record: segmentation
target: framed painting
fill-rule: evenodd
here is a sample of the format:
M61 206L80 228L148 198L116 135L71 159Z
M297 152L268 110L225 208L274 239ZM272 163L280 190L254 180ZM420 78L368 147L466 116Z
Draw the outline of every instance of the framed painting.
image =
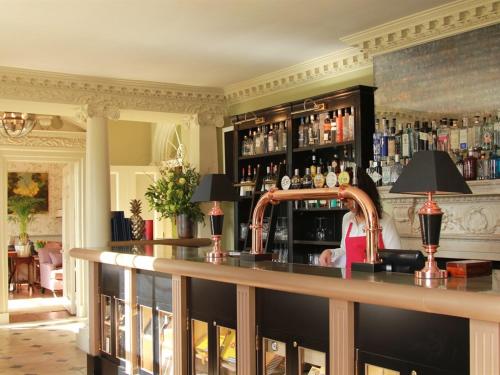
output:
M28 172L8 172L8 197L15 196L27 196L42 199L42 201L39 205L37 212L48 212L49 204L49 186L48 173Z

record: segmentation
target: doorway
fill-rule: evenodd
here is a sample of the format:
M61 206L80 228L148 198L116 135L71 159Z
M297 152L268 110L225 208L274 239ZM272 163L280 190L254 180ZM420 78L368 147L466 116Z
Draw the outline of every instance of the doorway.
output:
M0 147L0 192L3 197L2 210L7 218L7 208L8 196L15 188L19 192L19 185L28 185L45 184L47 199L45 210L37 213L28 225L28 232L30 236L29 249L24 250L22 254L14 246L19 229L15 223L2 220L0 231L0 241L9 245L1 260L8 264L9 273L4 287L0 293L5 297L7 316L2 319L5 323L66 318L76 313L77 307L75 291L75 278L76 266L75 261L69 257L67 250L81 244L83 222L79 214L81 210L84 157L84 150L73 150L64 152L60 150L40 149L29 147Z

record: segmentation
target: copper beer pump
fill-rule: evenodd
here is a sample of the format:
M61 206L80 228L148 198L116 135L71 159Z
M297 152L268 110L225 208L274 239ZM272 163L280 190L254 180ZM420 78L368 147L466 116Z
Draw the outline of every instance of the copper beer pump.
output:
M357 187L348 185L341 185L340 187L312 189L299 189L281 190L273 188L262 196L257 203L253 213L252 222L252 248L250 254L256 260L261 256L262 260L266 258L263 252L263 243L262 236L263 220L265 209L268 204L278 204L282 201L329 199L335 198L344 199L348 198L352 199L358 203L366 219L366 259L365 263L366 267L359 267L357 270L365 269L375 271L381 263L378 256L378 236L380 228L378 214L375 206L367 194Z

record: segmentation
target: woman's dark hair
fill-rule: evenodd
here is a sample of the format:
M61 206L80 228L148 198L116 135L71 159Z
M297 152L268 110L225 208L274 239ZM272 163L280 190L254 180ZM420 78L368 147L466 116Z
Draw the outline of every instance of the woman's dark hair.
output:
M374 182L370 176L366 172L363 168L357 167L357 187L364 191L372 200L376 208L379 218L382 218L382 207L380 201L380 197L376 186Z

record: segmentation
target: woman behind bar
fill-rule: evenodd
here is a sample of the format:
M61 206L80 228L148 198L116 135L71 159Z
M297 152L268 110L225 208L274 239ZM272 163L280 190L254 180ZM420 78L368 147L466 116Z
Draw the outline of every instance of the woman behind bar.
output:
M352 262L364 262L366 258L366 239L364 230L366 221L361 209L355 201L351 199L346 199L345 204L350 211L344 215L342 223L342 235L340 248L332 249L327 249L322 252L320 258L320 265L327 266L344 267L350 272ZM379 233L378 248L397 249L401 248L400 238L392 218L386 213L382 211L379 194L374 182L362 168L357 169L358 188L364 191L371 199L375 205L379 218L379 223L382 229Z

